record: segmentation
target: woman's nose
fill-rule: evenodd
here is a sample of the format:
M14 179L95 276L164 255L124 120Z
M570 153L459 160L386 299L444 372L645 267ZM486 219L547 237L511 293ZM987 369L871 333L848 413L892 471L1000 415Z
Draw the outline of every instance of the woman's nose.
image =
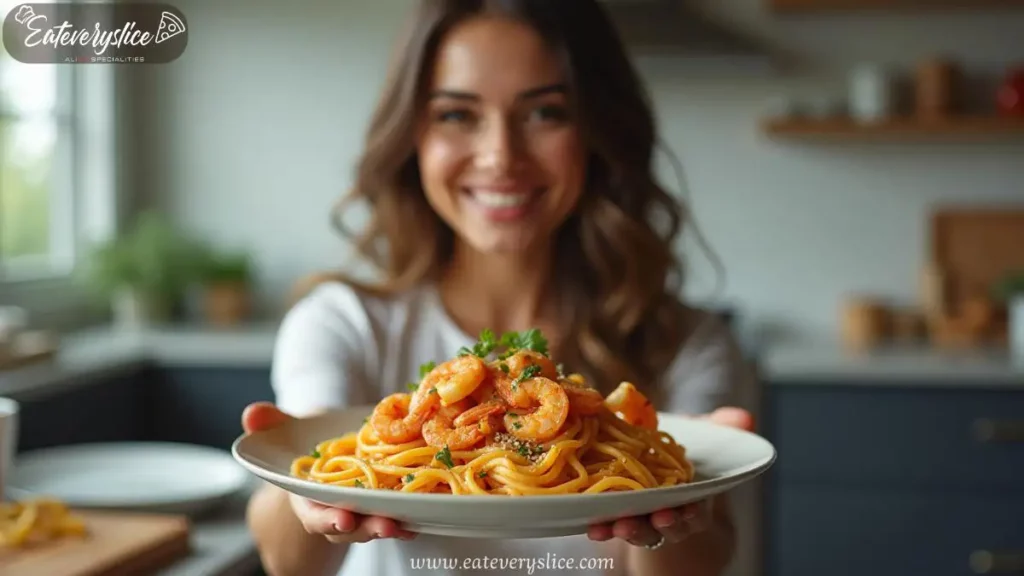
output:
M483 131L475 158L477 168L499 172L507 172L514 168L517 163L520 154L518 140L514 128L510 122L503 120L489 122Z

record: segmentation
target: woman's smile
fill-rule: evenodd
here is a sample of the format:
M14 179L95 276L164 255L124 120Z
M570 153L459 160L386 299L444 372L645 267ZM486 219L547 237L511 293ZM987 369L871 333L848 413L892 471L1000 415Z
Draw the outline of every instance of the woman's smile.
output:
M523 219L527 216L536 208L538 199L543 195L544 187L535 187L520 185L504 185L486 186L471 186L461 188L461 198L464 204L471 210L479 214L484 218L493 222L509 222Z

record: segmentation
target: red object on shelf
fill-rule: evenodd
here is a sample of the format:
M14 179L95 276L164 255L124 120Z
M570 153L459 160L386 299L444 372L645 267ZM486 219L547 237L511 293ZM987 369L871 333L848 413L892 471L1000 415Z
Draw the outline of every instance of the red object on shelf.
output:
M1009 70L1004 80L997 93L997 105L1001 113L1012 115L1024 116L1024 66Z

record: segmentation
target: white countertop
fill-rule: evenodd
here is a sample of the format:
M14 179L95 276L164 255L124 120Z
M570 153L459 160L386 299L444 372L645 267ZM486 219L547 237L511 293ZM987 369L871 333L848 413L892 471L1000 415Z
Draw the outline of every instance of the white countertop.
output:
M277 323L262 323L235 329L219 330L201 326L170 327L131 332L120 332L107 328L90 329L64 338L56 361L0 374L0 395L20 397L42 392L50 393L61 386L80 385L120 370L133 370L147 361L166 366L269 367L272 360ZM1024 387L1024 358L1016 360L1004 350L984 350L955 352L917 347L891 347L864 353L847 352L836 342L777 344L763 347L754 356L765 381L770 384L831 383L838 382L871 385L915 385Z
M839 381L868 385L907 385L1024 387L1024 356L1016 358L1005 350L991 349L979 350L947 351L924 347L896 346L861 352L848 351L837 343L824 342L815 344L799 344L779 345L763 350L758 359L761 372L770 383L796 384L801 383L827 384Z
M270 367L278 325L268 323L246 326L242 328L219 330L200 326L192 327L171 327L127 332L104 328L90 329L63 337L55 360L14 370L0 375L0 394L20 398L43 392L48 393L61 387L86 384L98 378L106 378L121 371L134 370L148 361L168 366Z

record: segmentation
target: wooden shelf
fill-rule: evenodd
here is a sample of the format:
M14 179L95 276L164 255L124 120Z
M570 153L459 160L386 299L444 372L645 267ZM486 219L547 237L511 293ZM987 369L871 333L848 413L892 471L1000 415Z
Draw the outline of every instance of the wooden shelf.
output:
M766 134L780 138L806 139L875 140L944 140L962 138L1024 137L1024 117L976 116L963 116L937 120L921 120L911 117L893 119L878 123L864 124L847 118L825 119L777 119L765 121L763 129Z
M898 11L955 10L970 10L1000 8L1024 8L1024 0L768 0L773 11L778 12L800 13L805 12L825 12L875 10Z

